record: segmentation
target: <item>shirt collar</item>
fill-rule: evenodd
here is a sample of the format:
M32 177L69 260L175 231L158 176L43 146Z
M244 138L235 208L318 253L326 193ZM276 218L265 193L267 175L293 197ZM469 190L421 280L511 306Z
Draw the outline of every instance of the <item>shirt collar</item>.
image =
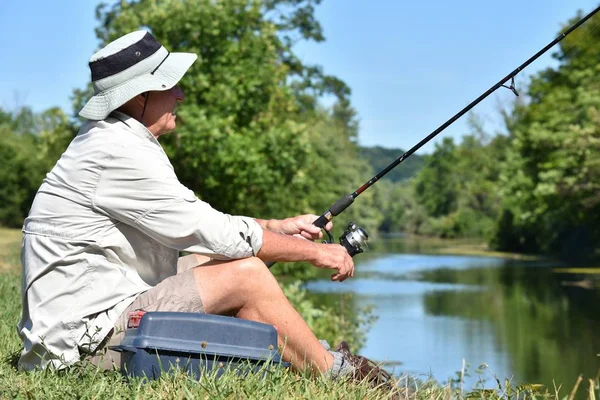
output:
M162 148L162 147L154 135L141 123L128 115L123 113L119 111L112 111L109 116L116 119L120 121L128 127L132 132L141 137L148 139Z

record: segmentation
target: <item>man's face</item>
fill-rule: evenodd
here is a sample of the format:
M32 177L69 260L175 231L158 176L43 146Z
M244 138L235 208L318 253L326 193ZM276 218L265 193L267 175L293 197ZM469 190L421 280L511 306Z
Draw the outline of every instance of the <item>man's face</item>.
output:
M143 118L143 122L151 133L157 138L166 133L173 131L176 127L176 120L175 109L180 101L184 101L184 95L181 89L177 85L169 90L163 91L155 91L149 92L149 97L146 105L146 109Z

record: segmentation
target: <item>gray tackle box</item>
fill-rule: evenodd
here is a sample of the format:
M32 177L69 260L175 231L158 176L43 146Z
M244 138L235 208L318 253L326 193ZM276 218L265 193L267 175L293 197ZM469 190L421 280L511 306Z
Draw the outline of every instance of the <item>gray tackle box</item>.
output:
M271 325L229 317L196 313L168 312L148 312L130 316L130 325L135 326L127 330L124 338L119 346L112 346L111 349L122 352L121 363L121 371L131 377L145 377L155 379L163 373L177 367L199 378L204 372L214 373L219 377L226 368L235 368L239 374L258 370L267 362L277 366L288 366L281 359L277 346L277 330Z

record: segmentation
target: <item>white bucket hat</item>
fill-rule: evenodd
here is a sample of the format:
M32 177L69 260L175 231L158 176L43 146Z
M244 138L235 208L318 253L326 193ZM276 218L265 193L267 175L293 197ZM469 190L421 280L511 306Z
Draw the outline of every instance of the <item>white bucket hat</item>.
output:
M140 30L125 35L110 43L91 57L89 63L94 90L94 94L79 113L81 117L92 120L101 120L105 118L113 111L131 99L140 94L149 91L160 91L167 90L176 85L197 58L197 54L187 53L170 53L148 31Z

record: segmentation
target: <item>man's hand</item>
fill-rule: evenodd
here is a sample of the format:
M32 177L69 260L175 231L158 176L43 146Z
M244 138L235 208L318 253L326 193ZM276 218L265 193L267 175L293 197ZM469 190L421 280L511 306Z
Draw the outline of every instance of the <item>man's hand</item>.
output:
M312 224L313 222L318 219L318 216L311 214L305 214L279 221L279 225L277 232L284 234L311 240L321 239L323 236L322 229ZM330 230L334 227L331 221L326 224L326 230Z
M310 262L317 267L322 268L336 269L338 272L331 275L331 280L343 282L346 278L354 276L354 263L352 258L344 247L338 244L321 244L315 258L315 259Z

